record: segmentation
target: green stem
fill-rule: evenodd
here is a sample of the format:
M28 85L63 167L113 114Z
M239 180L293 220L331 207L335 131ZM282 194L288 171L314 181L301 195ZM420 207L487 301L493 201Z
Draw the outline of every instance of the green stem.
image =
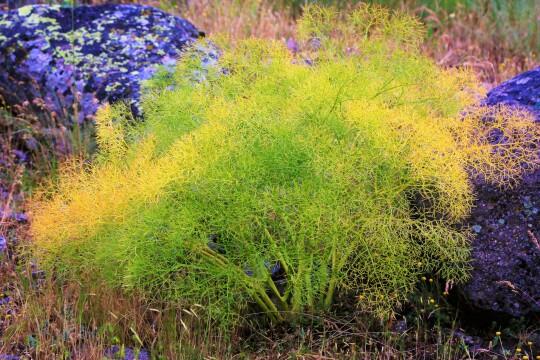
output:
M218 263L218 264L224 266L231 265L233 264L230 264L229 260L220 254L208 248L202 247L201 249L202 253Z
M257 291L254 295L253 293L253 299L254 297L255 301L265 314L267 314L272 320L277 321L277 318L274 313L270 311L270 310L263 300L259 297L259 293Z
M301 294L298 293L297 289L293 289L292 302L292 312L294 313L298 313L300 312L301 300ZM304 261L303 259L299 259L298 265L298 269L296 275L301 280L304 275Z
M329 283L328 289L324 303L324 306L327 310L332 304L333 298L337 281L336 277L334 276L332 276Z
M242 273L247 281L247 286L252 288L255 292L253 297L257 303L262 309L266 313L273 319L277 322L282 322L283 319L278 310L276 306L269 297L266 293L266 290L258 284L254 283L253 279L246 274L242 270ZM208 248L202 247L201 250L203 254L216 263L221 266L228 267L237 267L231 263L228 259L212 250ZM277 291L277 287L275 290Z
M332 303L336 284L337 280L335 275L337 272L337 264L336 245L336 241L334 238L332 243L331 258L331 272L330 279L326 296L324 302L324 307L329 308Z
M278 309L266 293L265 289L261 287L258 287L258 289L256 289L258 295L259 295L269 308L268 313L273 315L274 316L276 321L278 322L282 322L284 320L283 319Z
M266 227L265 226L264 231L266 236L267 236L274 248L277 253L279 260L281 263L281 265L286 273L288 274L289 273L289 269L284 257L280 251L278 249L277 243L270 233Z
M267 282L270 288L274 294L278 299L283 310L288 311L289 307L284 297L282 297L274 282L270 276L267 278Z

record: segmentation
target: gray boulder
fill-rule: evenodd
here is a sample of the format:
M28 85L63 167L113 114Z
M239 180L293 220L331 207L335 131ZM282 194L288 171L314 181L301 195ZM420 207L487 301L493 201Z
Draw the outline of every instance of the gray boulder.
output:
M132 4L69 7L37 5L30 5L7 11L0 11L0 107L6 107L13 117L0 115L0 133L12 134L10 149L15 149L23 155L16 158L32 160L43 148L51 148L55 154L69 153L72 149L71 129L82 132L89 140L92 129L92 120L99 105L108 102L124 101L129 103L135 115L140 114L140 99L142 82L150 78L160 69L174 69L175 63L184 48L202 35L190 22L152 7Z
M473 307L516 317L540 313L540 170L527 173L516 187L509 189L502 189L485 183L480 180L474 180L478 197L468 224L476 235L472 245L473 266L472 279L464 288L464 294ZM485 105L504 104L528 110L535 116L540 127L540 67L522 74L504 83L490 91L484 101ZM540 139L536 141L540 150Z
M76 110L76 121L82 122L92 117L99 103L129 100L137 112L141 81L151 77L159 65L173 66L183 47L200 36L199 31L188 21L151 7L138 5L111 5L71 7L28 5L15 10L0 13L0 97L9 105L30 104L45 109L61 118L71 109Z

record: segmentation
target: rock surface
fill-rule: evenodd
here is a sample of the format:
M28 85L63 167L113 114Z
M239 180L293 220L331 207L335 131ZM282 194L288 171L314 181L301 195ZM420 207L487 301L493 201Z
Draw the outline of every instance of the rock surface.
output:
M525 72L503 83L489 92L484 102L488 105L505 104L524 108L534 113L538 121L540 121L540 67L535 69Z
M184 46L202 34L189 22L151 7L138 5L111 5L70 7L29 5L18 9L0 13L0 97L9 105L24 105L38 111L46 110L60 119L71 118L75 113L77 122L82 122L93 117L99 103L128 99L137 113L141 81L150 78L158 65L173 66L177 57Z
M469 223L476 237L473 243L473 269L471 282L464 288L465 295L474 307L517 317L540 312L540 169L524 176L523 181L512 189L502 189L477 181L476 186L478 198ZM505 104L532 111L540 127L540 67L522 74L502 84L489 92L484 102L488 105ZM540 139L536 140L540 149Z
M138 5L112 5L68 7L37 5L28 5L19 8L0 12L0 169L0 219L18 222L23 214L16 211L14 204L21 203L22 193L18 187L13 187L18 169L34 161L36 156L47 157L44 148L52 149L51 154L70 153L70 130L74 123L85 124L92 120L98 106L103 103L125 100L131 103L134 114L140 113L139 104L141 82L151 77L159 67L173 68L177 58L186 45L202 35L190 22L151 7ZM9 2L10 7L34 0L15 0ZM10 111L3 111L5 105Z

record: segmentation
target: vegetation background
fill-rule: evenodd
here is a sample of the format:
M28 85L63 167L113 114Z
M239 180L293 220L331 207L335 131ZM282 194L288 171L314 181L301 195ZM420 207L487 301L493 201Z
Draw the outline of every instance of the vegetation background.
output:
M481 80L489 87L501 82L524 70L530 69L539 64L540 46L540 1L534 0L371 0L363 2L380 4L390 8L410 13L422 19L429 31L424 44L425 51L436 59L439 64L445 66L466 66L474 68ZM234 39L240 39L251 36L282 39L292 36L295 26L295 20L301 15L302 7L307 4L319 4L335 6L345 12L362 1L358 0L139 0L120 0L116 2L132 2L149 4L185 17L209 34L224 33ZM42 3L71 5L78 4L94 4L106 2L103 0L37 0ZM3 7L25 4L25 0L8 0Z
M421 18L428 30L424 46L424 50L443 66L465 66L473 68L488 88L538 64L538 57L540 53L540 2L536 0L373 0L366 2L379 4L398 10L407 12ZM158 6L171 11L175 11L187 17L202 29L210 33L227 33L233 38L239 39L251 36L274 38L286 38L292 35L295 25L295 20L301 13L302 5L316 3L335 6L344 11L350 11L351 7L360 2L356 0L189 0L182 1L168 0L159 0Z
M22 269L12 258L10 263L2 263L2 274L9 274L0 279L0 288L11 290L20 305L19 314L25 319L2 335L11 340L2 344L0 353L13 349L14 344L24 344L40 359L63 353L66 358L100 358L103 348L111 343L101 343L83 329L80 320L83 312L94 311L97 318L116 318L110 325L100 328L100 338L114 343L125 353L127 347L137 348L142 345L141 339L150 338L165 329L165 333L180 333L181 358L195 359L227 356L233 348L237 350L249 343L250 351L258 345L267 351L239 354L246 358L290 357L303 358L370 356L376 358L409 358L419 356L448 359L473 357L468 345L454 336L460 329L452 326L455 314L450 310L433 317L434 304L445 307L446 299L434 294L443 294L444 289L432 279L426 279L411 305L415 318L415 333L400 334L398 324L391 323L373 333L370 324L358 324L342 318L314 318L310 324L300 324L292 329L277 328L269 333L253 324L249 334L239 334L228 343L218 341L220 335L203 326L197 337L184 329L196 327L198 308L184 309L188 312L165 314L149 310L137 299L125 299L115 294L96 294L107 303L99 307L110 309L110 313L99 314L99 310L87 307L88 299L81 295L76 285L59 289L53 286L45 286L38 292L33 292L32 285L21 273L33 274L35 268ZM428 29L421 49L443 67L466 67L472 69L487 89L521 72L539 65L540 47L540 2L536 0L376 0L372 1L419 17ZM309 1L295 0L189 0L181 1L161 0L135 1L148 4L188 18L201 29L210 34L227 36L232 42L253 36L284 41L295 39L296 21L302 14L302 7ZM506 358L515 358L515 348L526 347L528 336L534 329L512 326L502 329L496 324L485 329L484 335L493 334L488 352L495 349ZM30 190L36 181L56 167L54 159L43 155L43 169L26 170L14 165L12 172L0 174L7 181ZM321 0L322 4L333 5L343 12L350 11L357 1ZM14 230L2 220L0 234L16 231L22 239L27 229L21 228ZM162 347L172 342L163 337L151 346ZM497 335L498 330L511 335L509 342ZM179 347L171 347L163 352L178 353ZM3 318L0 323L12 324L9 318ZM41 319L47 319L47 327L40 326ZM0 208L7 207L11 204L0 204ZM144 334L138 329L146 329Z

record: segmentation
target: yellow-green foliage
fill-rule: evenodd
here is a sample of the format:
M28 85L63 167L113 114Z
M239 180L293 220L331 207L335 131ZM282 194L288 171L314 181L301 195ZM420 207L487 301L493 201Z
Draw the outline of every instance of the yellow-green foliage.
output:
M93 166L72 168L62 176L56 188L35 201L32 224L36 253L44 267L61 281L77 280L88 287L107 286L145 294L151 299L178 304L202 304L211 318L230 325L251 304L257 305L276 321L294 318L291 314L329 309L336 292L359 298L358 306L380 315L391 313L413 291L419 275L431 272L449 280L462 281L467 277L468 234L457 230L456 224L468 215L473 199L469 173L503 183L519 175L522 162L530 163L535 156L527 145L536 130L530 120L501 109L460 111L473 104L474 84L468 72L440 69L417 51L422 30L415 20L401 15L392 16L380 8L363 7L344 20L328 9L308 8L301 26L305 49L294 58L281 43L251 39L226 49L218 65L227 71L210 71L204 83L189 81L198 64L187 54L177 68L173 90L156 87L146 100L144 124L130 129L123 106L103 108L99 115L98 141L102 151ZM506 140L492 146L492 132L497 131ZM281 269L272 278L277 263Z

